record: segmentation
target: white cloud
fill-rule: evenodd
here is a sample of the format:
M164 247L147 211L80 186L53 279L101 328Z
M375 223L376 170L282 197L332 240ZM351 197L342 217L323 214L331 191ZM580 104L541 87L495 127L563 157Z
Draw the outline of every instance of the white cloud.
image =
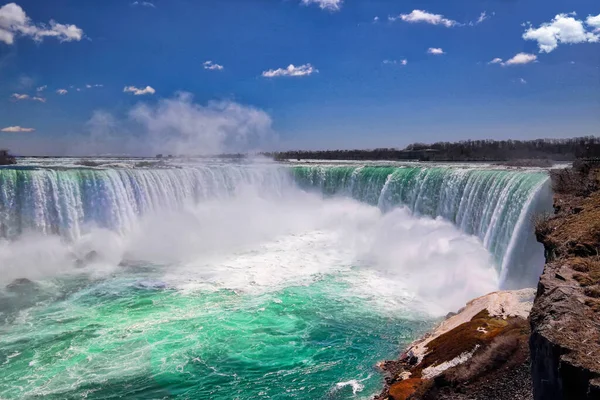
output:
M15 100L26 100L30 98L30 96L26 94L22 94L14 93L10 96Z
M129 114L130 118L143 126L143 130L148 136L147 144L153 147L155 152L181 154L216 154L227 151L242 151L246 149L255 148L273 135L271 117L262 110L229 101L210 102L206 105L200 105L193 102L192 94L186 93L181 93L173 98L160 100L156 105L140 104L133 108Z
M596 16L589 15L586 20L586 23L587 25L593 27L591 28L595 28L595 32L600 32L600 14Z
M523 53L519 53L510 59L505 62L501 63L502 66L506 66L521 65L528 64L536 61L537 60L537 56L533 54Z
M379 21L379 17L377 16L376 15L373 19L374 24L375 23Z
M489 17L486 12L487 11L485 11L481 13L480 16L476 22L476 24L479 24L483 22L487 19L489 18Z
M451 27L461 25L456 21L446 18L442 15L438 14L433 14L423 10L414 10L409 14L401 14L397 17L389 17L389 20L394 21L400 19L403 21L411 23L426 23L434 25L442 25L447 27Z
M39 43L46 37L56 37L61 42L80 41L83 36L83 31L75 25L66 25L58 23L54 20L50 20L49 24L37 24L33 23L20 6L14 3L10 3L0 7L0 41L10 45L14 43L15 35L28 36Z
M87 89L93 88L92 87L92 86L88 84L85 85Z
M32 132L36 130L33 128L25 128L18 126L10 126L1 129L2 132L9 132L13 133L22 132Z
M480 15L478 19L475 21L470 21L468 25L470 26L474 26L478 25L482 23L486 20L490 18L486 11L483 11ZM495 15L495 13L492 13L492 15Z
M527 84L527 81L523 78L519 78L519 82L522 84Z
M318 5L321 9L323 9L331 11L339 11L341 8L343 1L344 0L302 0L302 4L307 5L314 4Z
M586 30L582 21L574 18L575 13L569 14L559 14L550 22L544 23L538 28L529 27L522 36L524 40L532 40L537 41L540 51L548 53L557 48L559 44L572 44L588 42L592 43L600 41L600 36ZM594 16L591 21L594 23Z
M502 64L503 60L500 58L494 58L494 59L487 63L490 64Z
M152 2L142 1L134 1L134 2L130 4L133 6L141 6L153 8L157 8L156 7Z
M297 66L297 67L291 64L286 68L279 68L275 70L271 69L272 70L263 71L261 76L268 78L287 76L298 77L304 76L308 76L314 73L318 73L318 70L316 69L309 63L304 65Z
M47 90L47 85L42 85L44 86L37 87L36 90L37 92L41 92L45 90L46 88Z
M134 86L128 86L124 87L123 92L128 93L132 93L137 96L140 95L155 94L155 89L150 86L146 86L145 88L138 88Z
M395 64L393 65L399 64L403 66L406 66L408 63L409 62L405 59L399 60L391 60L385 59L387 60L383 60L383 64Z
M64 95L68 93L69 92L65 89L59 89L55 92L60 95Z
M429 48L427 52L428 54L437 55L441 55L445 54L445 53L442 48Z
M16 101L27 100L29 100L36 101L44 103L46 102L46 99L42 97L35 96L31 97L30 95L26 94L13 93L10 97Z
M211 70L223 70L224 68L223 66L212 62L211 60L204 62L203 65L204 69Z

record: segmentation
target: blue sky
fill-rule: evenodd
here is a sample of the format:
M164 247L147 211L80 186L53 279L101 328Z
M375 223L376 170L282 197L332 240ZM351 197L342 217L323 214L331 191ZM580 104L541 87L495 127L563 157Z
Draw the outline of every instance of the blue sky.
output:
M151 153L160 149L183 153L257 149L402 147L412 142L490 138L568 137L600 134L600 5L597 0L392 1L388 0L155 0L146 3L127 0L21 0L15 3L0 2L0 130L0 145L20 154Z

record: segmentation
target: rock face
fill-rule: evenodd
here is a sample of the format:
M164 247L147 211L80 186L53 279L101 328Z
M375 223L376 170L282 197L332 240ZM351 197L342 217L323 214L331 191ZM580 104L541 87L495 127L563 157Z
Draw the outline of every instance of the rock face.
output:
M531 384L529 376L528 351L529 326L527 320L536 290L525 290L495 292L470 301L462 310L446 319L430 334L411 345L398 361L387 361L380 366L388 373L386 390L376 400L432 399L478 399L485 400L510 398L527 400L531 399Z
M535 400L600 399L600 256L600 192L596 191L598 171L590 170L579 180L586 183L585 190L561 190L561 186L555 189L555 215L537 223L536 232L539 241L543 243L546 251L547 263L539 283L535 303L530 317L531 329L530 345L534 396ZM578 177L577 171L570 170L565 175ZM572 185L573 179L554 180Z

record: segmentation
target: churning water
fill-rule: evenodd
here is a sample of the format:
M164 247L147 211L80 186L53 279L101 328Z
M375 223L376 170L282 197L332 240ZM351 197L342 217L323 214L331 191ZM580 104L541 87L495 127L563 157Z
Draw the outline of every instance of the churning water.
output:
M532 286L542 267L542 249L534 242L530 224L531 215L549 204L546 172L461 167L241 164L215 162L157 168L134 168L129 164L95 168L36 166L0 170L0 399L52 398L311 399L368 398L381 388L382 377L374 367L378 361L395 356L399 349L427 329L444 313L455 310L474 297L502 287Z

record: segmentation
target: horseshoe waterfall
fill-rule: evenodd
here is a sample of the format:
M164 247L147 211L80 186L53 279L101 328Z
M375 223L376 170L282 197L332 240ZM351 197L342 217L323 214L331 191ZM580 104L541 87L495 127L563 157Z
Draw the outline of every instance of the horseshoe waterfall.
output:
M380 389L383 378L373 366L438 323L439 318L472 298L502 288L533 287L543 267L543 249L534 239L531 226L534 215L551 208L548 174L542 170L513 170L482 165L398 165L237 163L220 161L139 167L129 159L89 168L72 164L31 162L22 167L0 167L0 399L140 398L273 399L368 399Z

